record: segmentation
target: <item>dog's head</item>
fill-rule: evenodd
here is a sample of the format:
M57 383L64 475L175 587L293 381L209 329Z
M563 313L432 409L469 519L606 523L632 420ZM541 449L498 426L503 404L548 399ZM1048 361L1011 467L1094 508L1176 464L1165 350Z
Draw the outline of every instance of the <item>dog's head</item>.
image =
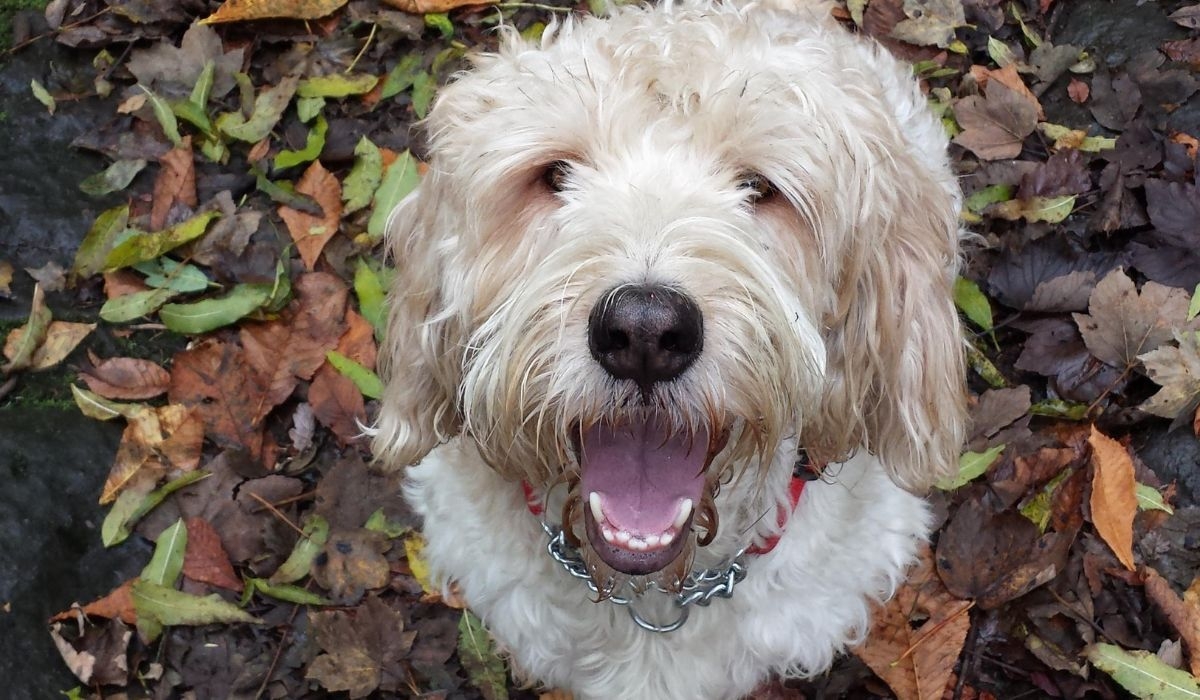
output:
M683 557L693 524L713 532L706 510L723 475L767 468L784 442L794 438L809 451L833 460L861 447L877 454L899 484L917 490L955 469L962 432L962 343L950 292L957 259L957 189L947 170L940 126L928 114L898 115L887 100L919 100L909 78L870 72L901 69L818 19L714 7L621 10L611 19L563 23L535 47L514 38L443 90L426 123L431 156L425 181L393 214L389 235L397 271L383 359L390 378L378 422L376 453L385 465L417 463L440 441L459 434L475 443L489 466L539 486L563 479L575 485L568 505L592 551L615 570L636 574L658 571Z

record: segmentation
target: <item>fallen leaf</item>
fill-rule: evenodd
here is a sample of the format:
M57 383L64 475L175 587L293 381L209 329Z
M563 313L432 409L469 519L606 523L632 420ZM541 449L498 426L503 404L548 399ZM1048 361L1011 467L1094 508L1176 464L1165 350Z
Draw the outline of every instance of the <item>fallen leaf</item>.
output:
M1073 314L1089 351L1099 359L1115 367L1122 369L1136 365L1139 361L1138 356L1156 349L1173 338L1174 330L1189 326L1186 318L1189 296L1186 291L1147 281L1139 295L1132 280L1119 267L1106 275L1096 286L1089 300L1089 314Z
M244 449L257 458L264 442L260 424L272 407L266 400L266 389L260 376L248 368L242 349L236 345L209 338L175 356L171 384L168 395L170 402L194 407L204 424L206 434L221 447Z
M332 532L310 573L314 581L329 592L332 600L341 605L353 604L360 600L368 589L379 589L387 585L391 578L389 564L383 554L391 547L386 536L380 533L359 528L352 530Z
M1094 472L1090 505L1092 521L1099 535L1109 546L1122 564L1129 570L1135 569L1132 549L1133 535L1133 521L1137 511L1136 486L1133 463L1125 447L1093 428L1087 442L1092 446Z
M497 646L480 619L468 610L464 610L459 625L459 642L458 647L460 659L471 683L489 700L508 700L507 675L504 661L499 655Z
M35 285L31 301L31 310L27 322L22 326L11 331L7 337L3 353L9 362L0 367L0 374L7 374L26 369L31 366L35 355L45 339L52 320L52 313L45 304L44 293L40 286Z
M312 515L306 521L303 528L303 535L297 541L291 553L281 566L270 576L269 583L276 585L292 583L309 575L314 561L327 542L329 533L329 523L319 515Z
M132 358L110 358L103 361L91 354L91 365L81 370L80 377L93 392L110 399L145 399L152 398L166 392L170 381L170 374L157 364L148 360Z
M393 691L408 687L404 661L412 647L417 633L406 629L404 616L373 595L351 612L335 611L310 613L309 620L313 641L323 652L312 661L305 674L306 678L317 681L327 690L348 692L351 698L365 697L377 689Z
M903 7L906 18L898 23L890 32L893 38L921 46L934 45L945 49L954 39L954 29L966 24L962 0L904 0Z
M235 286L225 296L184 304L164 304L159 311L159 316L165 326L176 333L199 335L236 322L261 308L269 302L275 289L274 285L263 283L243 283Z
M187 578L238 592L242 592L243 584L235 573L217 532L207 520L199 517L192 517L187 520L187 550L182 566L182 572Z
M210 222L219 216L219 212L207 211L198 214L163 231L149 233L130 230L132 234L113 247L104 258L103 270L108 271L130 266L156 258L204 234Z
M1145 588L1148 598L1156 605L1179 635L1188 650L1189 668L1194 676L1200 677L1200 605L1189 603L1183 599L1173 590L1168 582L1152 568L1144 566Z
M71 271L73 275L86 278L103 271L105 267L104 263L109 253L127 228L130 211L128 204L103 211L93 223L76 252Z
M150 222L150 228L155 231L161 230L167 223L170 212L177 203L194 208L198 205L191 137L186 135L179 144L159 160L161 168L154 184Z
M1200 188L1193 184L1173 182L1157 179L1148 179L1145 183L1148 216L1156 229L1156 235L1166 243L1186 249L1200 246L1200 228L1197 224L1200 219Z
M983 160L1014 158L1020 154L1024 138L1033 132L1037 125L1037 109L1019 93L1000 82L991 83L985 96L974 95L964 98L954 105L955 118L963 128L963 132L954 138L954 142L970 150Z
M1167 17L1181 26L1191 29L1200 29L1200 4L1183 6Z
M484 6L494 4L499 0L383 0L384 3L408 13L417 14L444 13L460 7L473 6Z
M308 20L317 19L328 16L346 4L347 0L226 0L214 13L201 20L200 24L209 24L278 18Z
M12 264L4 260L0 260L0 299L6 299L11 298L12 293L11 288L11 284L14 270Z
M216 594L205 596L193 595L155 584L138 580L132 584L132 598L140 620L148 618L163 626L186 625L204 625L218 623L240 623L263 624L262 620L229 603Z
M137 175L148 165L146 159L120 159L109 165L105 170L85 178L80 184L80 189L87 194L98 197L120 191L129 186ZM144 95L140 96L144 99Z
M68 668L85 684L98 686L114 684L124 686L129 679L128 648L132 635L127 626L119 620L110 620L103 624L85 628L80 636L68 642L62 635L62 623L56 622L51 625L50 635Z
M169 468L194 469L198 464L203 433L200 424L193 420L193 410L181 405L174 403L159 407L139 406L126 415L127 424L100 498L101 505L109 503L135 479L149 477L152 483ZM183 464L172 463L171 456L181 460Z
M298 76L288 76L279 81L276 85L262 90L255 99L253 110L248 120L240 111L221 114L217 119L216 126L221 132L232 138L250 143L257 143L266 138L278 122L291 100L298 84ZM271 2L261 2L262 5L273 6L285 3Z
M283 219L307 269L313 270L324 246L337 232L342 211L341 188L337 178L316 161L306 170L296 187L298 193L312 196L322 207L324 215L319 217L284 206L279 207L279 215Z
M57 366L96 328L96 324L73 323L55 320L51 321L45 332L42 342L33 353L27 365L21 369L32 371L43 371ZM5 356L11 359L16 357L22 350L27 325L12 330L5 345Z
M1090 95L1090 87L1084 82L1075 78L1071 78L1067 88L1068 95L1071 100L1078 104L1082 104L1087 101Z
M1087 658L1098 668L1113 677L1116 682L1129 691L1136 697L1148 700L1180 700L1188 698L1200 698L1200 684L1195 677L1183 671L1170 667L1158 659L1153 653L1145 651L1126 651L1112 644L1095 644L1087 649Z
M173 588L177 583L183 568L184 554L188 544L188 531L183 519L177 519L173 524L163 530L155 540L155 547L149 563L144 567L139 576L140 581Z
M1200 340L1195 333L1177 334L1178 346L1165 345L1140 357L1151 379L1161 387L1157 393L1139 407L1149 413L1171 419L1189 415L1200 405Z
M136 623L136 613L134 609L131 595L132 585L136 578L126 581L106 595L79 608L88 616L119 619L126 624L132 625ZM49 621L53 622L72 620L77 617L76 609L72 608L54 615Z

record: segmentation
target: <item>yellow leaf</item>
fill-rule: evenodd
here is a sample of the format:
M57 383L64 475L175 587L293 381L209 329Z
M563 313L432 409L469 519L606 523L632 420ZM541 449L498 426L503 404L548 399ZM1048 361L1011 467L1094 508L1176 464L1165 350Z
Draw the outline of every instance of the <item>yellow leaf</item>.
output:
M201 24L208 24L277 18L300 19L305 20L322 18L331 14L346 4L347 0L226 0L215 13L200 21Z
M442 13L464 6L479 6L495 4L498 0L384 0L384 3L408 13L417 14Z
M40 346L34 351L27 369L31 371L40 371L54 367L64 360L91 331L95 329L96 324L73 323L62 321L52 321L47 328L45 337ZM19 345L26 329L21 327L11 331L6 347Z
M1131 571L1135 568L1132 550L1133 520L1137 510L1136 486L1133 463L1126 449L1118 442L1098 431L1093 425L1088 441L1092 448L1092 461L1094 468L1090 505L1093 523L1100 535L1113 551L1121 563Z
M414 577L418 581L425 592L437 596L439 592L433 584L431 578L430 567L423 557L423 553L426 543L421 535L415 533L403 540L408 563Z

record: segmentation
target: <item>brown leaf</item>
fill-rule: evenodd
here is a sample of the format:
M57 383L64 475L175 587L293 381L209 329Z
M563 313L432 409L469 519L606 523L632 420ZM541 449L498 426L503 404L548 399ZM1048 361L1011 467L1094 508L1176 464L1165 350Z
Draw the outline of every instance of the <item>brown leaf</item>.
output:
M1067 89L1068 95L1074 103L1081 104L1087 101L1090 95L1090 87L1084 82L1075 78L1071 78L1070 82Z
M305 172L296 186L296 192L310 196L320 204L324 213L322 218L285 206L279 206L279 214L286 224L289 232L307 268L313 270L324 246L337 231L342 211L341 187L337 178L323 167L319 161L314 161Z
M383 0L385 4L396 8L402 11L414 14L443 13L460 7L475 6L484 6L494 4L499 0Z
M298 19L305 20L318 19L331 14L346 4L347 0L226 0L213 14L201 20L201 24L210 24L276 18Z
M194 407L205 426L206 434L221 447L242 448L257 459L263 447L262 421L270 410L263 380L249 365L239 345L209 339L175 355L169 396L171 402Z
M235 573L217 532L205 519L198 517L191 517L186 522L188 537L183 566L183 574L191 580L202 582L230 590L241 592L243 588L242 582Z
M1171 419L1175 419L1196 410L1200 403L1200 340L1195 332L1178 334L1178 346L1165 346L1141 356L1150 378L1162 388L1157 393L1139 407L1146 412Z
M109 399L148 399L166 392L170 382L170 374L157 364L148 360L124 357L120 358L110 358L102 361L89 353L92 365L81 370L80 376L92 391Z
M52 321L46 330L45 337L33 354L26 369L33 371L41 371L55 367L65 359L95 328L96 324L73 323L62 321ZM18 327L10 332L4 350L6 357L13 358L24 337L25 327Z
M81 636L69 641L61 635L62 623L56 622L51 625L50 635L67 666L83 683L98 686L107 685L125 685L128 681L128 647L132 634L129 628L118 620L111 619L103 625L85 627Z
M14 270L12 264L4 260L0 260L0 299L8 299L12 294L10 286L12 281Z
M136 624L136 613L131 594L132 584L138 579L134 578L126 581L105 596L89 603L81 608L83 613L89 616L108 618L117 618L129 625ZM54 615L49 621L54 622L76 619L77 614L76 609L72 608Z
M1179 596L1165 579L1152 568L1144 566L1145 588L1148 597L1161 610L1187 647L1190 672L1200 678L1200 606L1195 601L1189 602Z
M1024 138L1033 132L1037 123L1037 108L1016 91L999 81L990 83L985 97L976 95L964 98L954 105L955 118L963 128L963 132L954 138L954 142L970 150L983 160L995 160L1016 157L1021 153Z
M1014 91L1035 108L1038 121L1045 121L1046 117L1042 107L1036 96L1028 87L1018 73L1016 64L1012 63L1002 68L993 70L985 69L989 83L994 80L1003 84Z
M26 272L47 292L55 292L62 291L66 286L66 271L55 261L51 260L46 263L40 268L25 268Z
M1138 355L1154 350L1173 338L1173 330L1187 326L1188 293L1184 290L1165 286L1154 282L1147 282L1139 294L1130 278L1119 267L1106 275L1095 287L1089 301L1089 314L1073 314L1087 347L1095 357L1115 367L1124 369L1138 364Z
M127 416L127 424L99 501L103 505L111 502L118 494L132 483L146 481L155 482L170 466L186 470L194 469L198 464L203 434L201 427L193 418L193 410L181 405L170 404L159 407L144 406Z
M864 644L854 650L855 654L888 684L899 700L941 700L971 625L968 610L971 604L950 594L935 573L930 551L926 546L921 553L921 560L904 585L886 605L875 604L870 634Z
M384 533L357 528L352 530L342 530L331 533L322 553L317 559L312 571L313 580L330 592L331 599L340 604L352 604L361 599L366 590L383 588L390 580L390 567L383 553L391 547Z
M172 207L178 203L194 208L198 205L191 139L190 135L183 138L180 145L163 155L160 159L161 168L155 181L153 193L150 223L151 230L157 231L166 227Z
M1092 447L1094 472L1090 505L1092 521L1099 535L1109 546L1122 564L1130 570L1134 569L1132 546L1133 534L1133 521L1137 511L1136 486L1133 463L1125 447L1093 428L1088 441Z
M410 687L406 684L408 677L404 662L412 646L416 632L406 630L404 615L373 595L351 612L336 611L311 613L309 617L313 640L324 652L309 665L305 677L317 681L328 690L347 690L352 698L365 697L376 689L393 690Z
M363 432L359 424L366 424L365 405L362 394L353 382L326 362L316 373L309 390L309 401L318 420L331 429L343 443L350 443L361 439ZM339 341L337 351L369 367L374 367L376 349L371 326L357 314L351 311L347 313L348 329Z
M103 273L105 299L111 299L150 289L142 280L140 276L130 270L123 269Z

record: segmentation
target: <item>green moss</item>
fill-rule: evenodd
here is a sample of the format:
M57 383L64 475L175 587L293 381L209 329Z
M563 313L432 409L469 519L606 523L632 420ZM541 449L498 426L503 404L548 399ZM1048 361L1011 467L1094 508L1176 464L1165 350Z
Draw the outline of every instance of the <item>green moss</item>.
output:
M19 10L44 10L48 0L0 0L0 51L8 49L12 41L12 17Z

